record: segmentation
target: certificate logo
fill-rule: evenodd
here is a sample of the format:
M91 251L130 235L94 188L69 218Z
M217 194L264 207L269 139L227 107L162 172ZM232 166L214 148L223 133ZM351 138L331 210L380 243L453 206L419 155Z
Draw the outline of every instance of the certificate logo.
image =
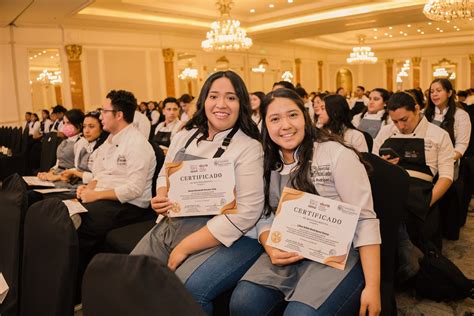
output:
M280 243L282 238L282 234L278 231L274 231L273 233L272 231L271 237L271 241L276 244Z
M127 165L127 161L124 155L118 155L117 160L117 165L120 166L125 166Z
M334 249L330 249L329 254L329 256L335 256L336 254L336 250Z
M181 209L181 208L179 204L180 203L174 202L172 205L171 211L175 213L180 213Z

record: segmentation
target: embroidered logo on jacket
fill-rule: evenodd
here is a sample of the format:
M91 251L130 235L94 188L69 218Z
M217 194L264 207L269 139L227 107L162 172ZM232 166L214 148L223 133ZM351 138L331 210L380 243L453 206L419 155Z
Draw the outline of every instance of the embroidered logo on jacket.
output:
M124 155L118 155L117 161L117 165L120 166L125 166L127 165L127 161Z

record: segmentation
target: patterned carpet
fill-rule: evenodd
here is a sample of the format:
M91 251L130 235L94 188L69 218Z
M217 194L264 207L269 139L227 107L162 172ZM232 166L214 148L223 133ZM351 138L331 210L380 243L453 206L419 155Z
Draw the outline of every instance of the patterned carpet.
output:
M445 303L439 303L429 300L415 298L411 291L397 293L396 301L397 299L398 316L469 316L474 315L474 300L468 299L462 301ZM474 279L474 198L471 202L466 225L462 228L459 241L443 241L443 254L459 267L459 268L469 279Z

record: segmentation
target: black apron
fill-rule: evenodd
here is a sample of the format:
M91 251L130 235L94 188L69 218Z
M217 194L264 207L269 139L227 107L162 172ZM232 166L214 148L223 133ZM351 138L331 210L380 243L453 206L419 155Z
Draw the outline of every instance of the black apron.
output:
M153 137L153 141L158 145L169 147L170 145L171 140L171 136L172 132L166 132L158 131Z
M353 117L358 114L362 112L366 107L363 101L356 101L353 107L350 111L350 112L352 116Z

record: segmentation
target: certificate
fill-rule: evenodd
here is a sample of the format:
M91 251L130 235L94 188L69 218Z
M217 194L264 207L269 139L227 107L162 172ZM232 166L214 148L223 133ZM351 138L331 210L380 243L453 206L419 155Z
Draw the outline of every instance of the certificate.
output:
M88 210L76 199L71 199L69 200L64 200L62 201L66 206L68 210L69 214L69 216L72 216L76 214L81 213L88 212Z
M53 182L41 180L38 177L34 176L23 176L23 180L30 186L40 186L49 187L53 187L55 186Z
M168 198L173 202L173 206L168 215L169 217L199 216L223 214L232 214L237 212L235 192L235 178L233 161L227 158L216 158L212 159L207 159L167 163L165 164L167 178Z
M279 249L290 252L296 252L308 259L325 264L338 269L343 270L345 266L354 235L360 212L360 207L285 187L283 191L269 235L267 244Z

